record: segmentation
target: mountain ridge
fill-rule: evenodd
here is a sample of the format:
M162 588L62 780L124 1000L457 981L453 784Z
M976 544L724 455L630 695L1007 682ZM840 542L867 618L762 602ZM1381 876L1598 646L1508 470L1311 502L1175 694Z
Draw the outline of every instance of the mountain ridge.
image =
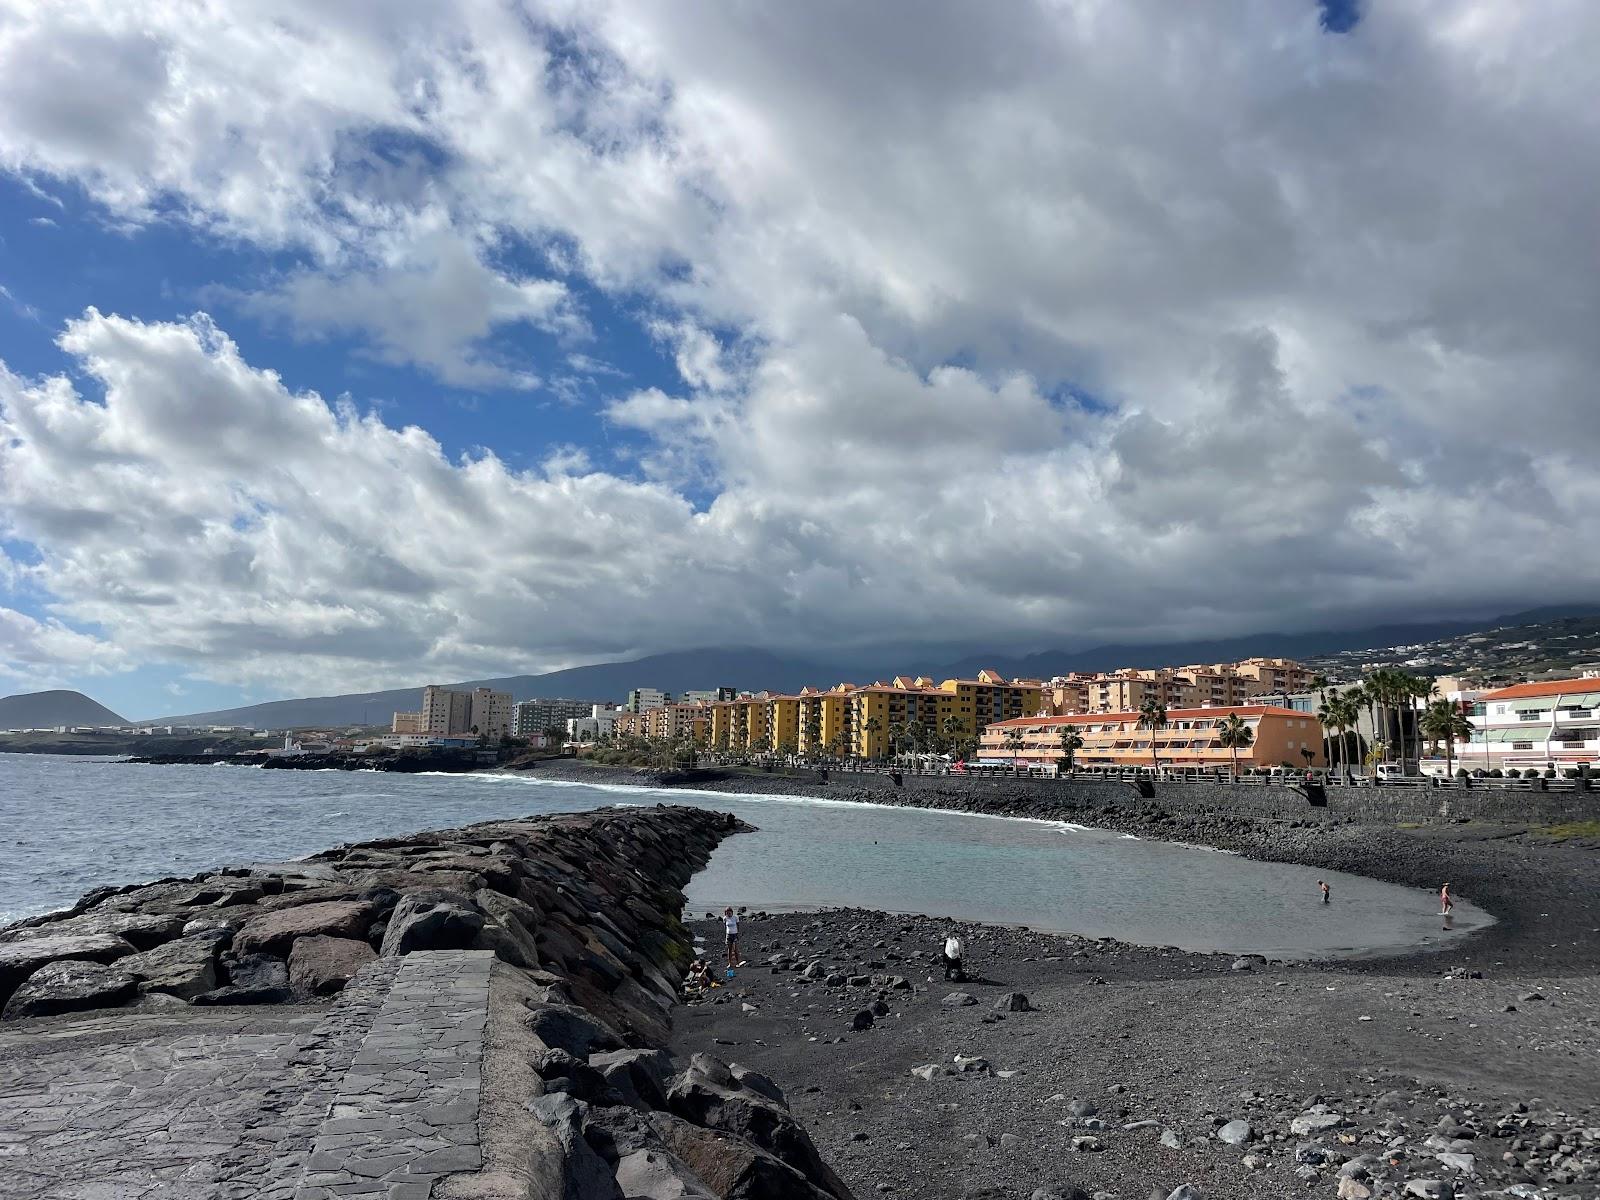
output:
M81 692L65 689L53 689L44 691L0 697L0 729L29 728L52 728L62 726L84 726L127 725L127 720Z

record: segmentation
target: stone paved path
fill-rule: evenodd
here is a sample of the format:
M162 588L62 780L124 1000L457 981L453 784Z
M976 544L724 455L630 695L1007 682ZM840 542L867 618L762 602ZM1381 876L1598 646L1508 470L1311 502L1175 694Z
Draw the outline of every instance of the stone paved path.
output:
M426 1198L439 1174L477 1168L479 1071L491 956L486 952L447 952L378 960L362 971L332 1008L277 1007L108 1012L0 1025L0 1196L49 1200L283 1200L339 1195Z

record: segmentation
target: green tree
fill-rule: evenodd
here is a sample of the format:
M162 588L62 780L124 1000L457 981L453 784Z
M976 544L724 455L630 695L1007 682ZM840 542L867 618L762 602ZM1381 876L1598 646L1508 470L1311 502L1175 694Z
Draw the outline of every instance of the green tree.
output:
M1153 766L1159 772L1160 766L1155 733L1166 725L1167 719L1167 707L1154 695L1146 697L1140 707L1137 727L1151 729L1151 749Z
M560 749L567 740L567 732L564 727L552 725L545 728L543 734L547 745Z
M1254 734L1250 726L1235 713L1229 713L1219 726L1218 739L1219 743L1230 750L1232 761L1232 775L1236 781L1239 773L1238 764L1238 751L1253 746Z
M945 746L953 750L958 741L966 732L966 722L960 717L953 715L948 715L941 723L940 730Z
M875 740L875 735L883 731L884 726L882 721L879 717L871 716L863 724L863 728L868 736L866 746L870 747Z
M1456 702L1442 697L1433 701L1423 712L1420 723L1420 731L1434 741L1443 743L1447 760L1447 774L1453 773L1453 749L1455 742L1470 738L1475 728Z
M1011 728L1004 731L1004 741L1012 756L1013 769L1017 769L1018 755L1024 744L1024 738L1020 729Z
M906 737L906 726L904 722L894 721L889 724L887 728L890 755L897 757L903 750L903 744Z
M1068 772L1075 770L1075 755L1084 745L1084 738L1075 725L1069 724L1061 729L1059 736L1059 745L1062 755L1063 764Z
M813 712L808 718L804 726L807 754L817 754L820 750L821 732L822 728L820 717Z

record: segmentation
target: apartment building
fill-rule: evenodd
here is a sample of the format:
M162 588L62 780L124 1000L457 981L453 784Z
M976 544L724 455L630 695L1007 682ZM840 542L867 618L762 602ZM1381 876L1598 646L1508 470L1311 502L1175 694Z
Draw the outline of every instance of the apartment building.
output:
M1137 669L1129 668L1097 673L1075 673L1051 679L1044 687L1044 709L1054 714L1136 711L1150 698L1169 708L1240 705L1260 695L1285 695L1308 686L1313 674L1308 669L1292 660L1259 658L1224 664L1196 664L1175 668Z
M1163 766L1181 768L1231 767L1234 753L1220 742L1220 727L1230 714L1237 714L1253 732L1252 746L1238 750L1239 767L1288 765L1299 768L1325 766L1322 727L1314 716L1271 705L1244 705L1222 710L1207 707L1169 710L1167 722L1156 731L1141 727L1138 711L1042 715L1012 719L987 726L980 739L977 761L988 765L1055 766L1064 758L1059 741L1064 729L1075 728L1084 740L1074 757L1078 766L1152 766L1152 745ZM1020 744L1008 735L1020 733Z
M569 721L591 718L598 707L592 701L558 698L537 698L515 704L514 728L517 735L523 737L541 735L549 728L565 728Z
M514 720L514 706L511 694L486 688L476 688L469 692L454 691L438 684L424 687L421 710L417 712L397 712L392 715L391 732L399 734L424 734L436 737L503 734L511 732Z
M1469 743L1456 747L1456 758L1466 769L1573 767L1581 764L1600 765L1600 678L1575 678L1522 684L1485 692L1472 703L1469 719L1475 728Z
M654 688L637 688L629 691L623 706L629 712L640 713L652 708L661 707L671 700L671 694Z
M902 676L864 686L843 682L826 689L807 687L792 695L762 693L711 704L711 744L736 750L760 748L810 754L835 753L864 758L880 758L892 752L895 732L917 726L942 736L973 736L989 722L1041 711L1045 686L1039 680L1006 680L998 672L982 671L974 679L947 679L938 683L927 677Z

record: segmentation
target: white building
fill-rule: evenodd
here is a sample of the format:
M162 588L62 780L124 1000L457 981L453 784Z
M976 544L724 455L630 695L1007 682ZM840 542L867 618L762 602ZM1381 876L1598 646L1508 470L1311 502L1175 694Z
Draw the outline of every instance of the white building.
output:
M1474 704L1470 719L1476 728L1469 744L1457 747L1458 762L1469 770L1479 767L1558 768L1600 764L1600 679L1580 678L1520 684L1482 694Z
M566 726L568 740L575 742L597 742L610 738L614 732L619 711L610 705L594 705L589 716L567 719Z
M629 691L624 707L627 712L638 713L663 706L671 700L670 693L652 688L637 688Z

